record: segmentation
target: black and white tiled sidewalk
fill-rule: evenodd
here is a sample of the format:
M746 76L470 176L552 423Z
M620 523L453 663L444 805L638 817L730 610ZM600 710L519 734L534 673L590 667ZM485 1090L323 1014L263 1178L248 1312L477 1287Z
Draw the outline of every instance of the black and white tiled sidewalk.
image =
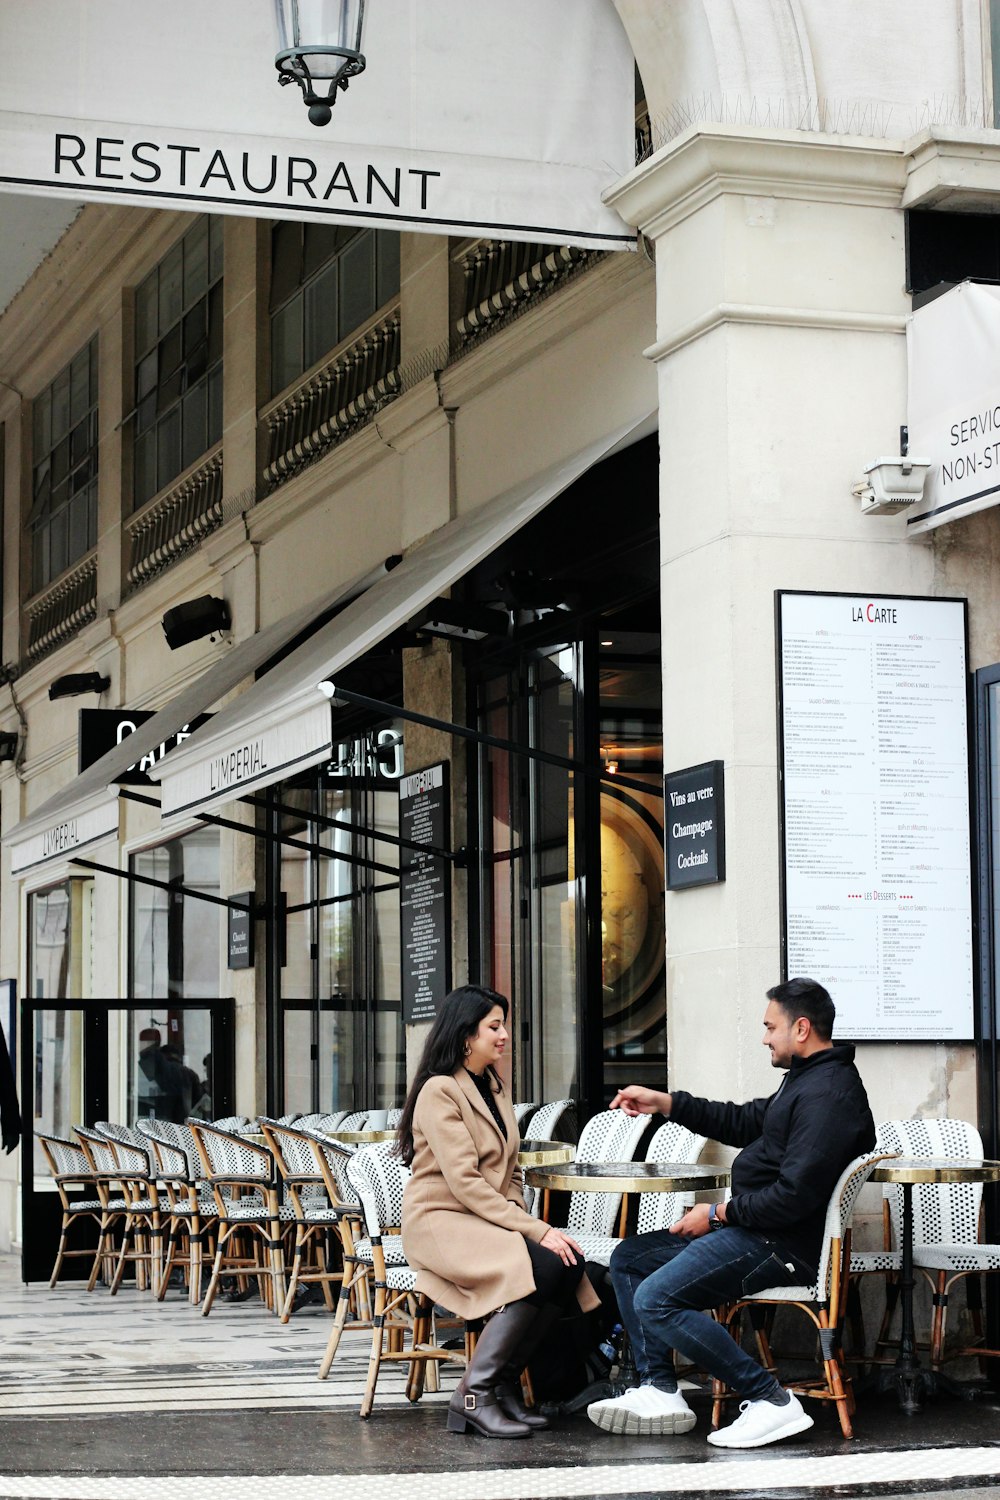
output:
M580 1415L523 1443L490 1443L445 1432L443 1407L457 1372L445 1370L445 1390L411 1406L405 1399L403 1366L383 1368L373 1417L363 1424L355 1416L367 1368L368 1335L347 1333L329 1381L320 1383L315 1375L331 1324L322 1306L305 1306L283 1327L257 1302L218 1303L207 1320L172 1291L161 1306L127 1286L112 1300L103 1288L88 1296L77 1282L55 1289L21 1286L17 1261L0 1256L0 1500L191 1500L230 1500L235 1491L257 1500L306 1500L358 1491L370 1500L588 1500L592 1497L725 1496L730 1500L765 1494L800 1500L804 1497L968 1494L1000 1500L1000 1399L970 1404L937 1400L916 1420L904 1418L888 1398L861 1402L854 1442L843 1442L833 1413L819 1410L815 1429L793 1443L749 1453L715 1451L706 1445L708 1398L691 1398L701 1420L695 1431L674 1439L629 1439L603 1434Z

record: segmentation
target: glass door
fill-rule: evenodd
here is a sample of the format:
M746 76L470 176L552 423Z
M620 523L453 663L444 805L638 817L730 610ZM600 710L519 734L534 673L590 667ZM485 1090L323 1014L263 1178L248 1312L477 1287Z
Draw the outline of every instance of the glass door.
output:
M49 1000L26 999L21 1006L21 1088L25 1162L33 1162L22 1178L22 1278L26 1283L49 1279L57 1249L62 1210L43 1156L30 1131L73 1139L73 1126L119 1116L121 1105L119 1081L111 1076L108 1048L121 1029L133 1041L125 1084L125 1123L131 1125L145 1114L182 1122L191 1112L208 1119L233 1112L233 1002L227 998L193 1002L172 1011L167 999L140 1006L123 999ZM74 1249L96 1241L96 1225L80 1220L74 1228ZM86 1257L64 1261L63 1278L84 1278L90 1273ZM201 1052L208 1066L199 1073L184 1060ZM155 1021L158 1035L176 1040L154 1044L150 1036ZM184 1114L189 1098L196 1107ZM35 1156L28 1154L31 1139Z

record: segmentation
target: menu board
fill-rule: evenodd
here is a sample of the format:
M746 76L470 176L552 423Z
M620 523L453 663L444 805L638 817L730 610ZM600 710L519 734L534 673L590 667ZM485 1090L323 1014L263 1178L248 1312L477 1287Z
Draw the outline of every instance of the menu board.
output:
M837 1007L836 1035L846 1040L969 1040L974 1034L971 867L965 601L778 592L778 617L785 956L788 976L809 976L828 988Z
M447 765L441 763L399 779L399 817L400 837L416 844L428 846L426 851L402 848L400 859L400 906L402 965L402 1000L404 1024L432 1021L450 986L450 861L437 852L448 848L449 820Z

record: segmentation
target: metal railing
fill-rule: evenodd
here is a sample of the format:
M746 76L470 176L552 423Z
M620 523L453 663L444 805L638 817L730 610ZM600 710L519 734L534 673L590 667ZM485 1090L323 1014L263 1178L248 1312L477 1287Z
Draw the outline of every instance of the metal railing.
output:
M151 501L139 512L125 522L128 556L125 581L125 594L131 594L196 546L223 523L223 461L222 448L220 443L178 483Z
M479 239L461 251L460 262L464 278L464 312L455 325L456 352L461 352L475 341L507 324L583 269L601 261L605 252L570 246L555 246L534 242L519 243L501 240Z
M25 604L27 630L26 667L34 664L97 617L97 553L93 550L80 562Z
M397 306L382 314L346 347L338 350L322 368L313 372L296 387L261 412L261 420L266 424L268 440L264 482L272 490L360 428L403 389L400 368L400 310Z

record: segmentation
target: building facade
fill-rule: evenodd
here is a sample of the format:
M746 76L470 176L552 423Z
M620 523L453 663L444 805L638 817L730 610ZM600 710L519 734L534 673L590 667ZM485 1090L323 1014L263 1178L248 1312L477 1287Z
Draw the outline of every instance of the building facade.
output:
M643 238L635 255L88 205L0 317L4 533L2 730L17 740L0 773L4 857L0 965L24 1004L17 1048L32 1059L29 1127L63 1130L97 1106L113 1118L389 1106L400 1101L428 1011L419 981L479 979L512 995L514 1090L524 1099L574 1098L590 1114L628 1079L662 1079L714 1097L744 1097L772 1087L758 1033L764 993L783 968L775 591L968 600L968 666L980 673L969 750L984 773L973 803L977 957L975 1035L864 1043L861 1067L881 1117L948 1112L996 1128L995 986L992 977L990 672L1000 658L995 509L910 537L903 517L865 516L851 487L874 454L895 451L906 416L906 326L916 285L990 275L971 225L995 210L1000 181L987 4L825 7L819 0L620 4L643 87L643 160L608 198ZM680 891L665 889L663 772L717 762L725 769L726 880ZM420 948L401 810L415 773L441 766L435 943ZM113 797L78 758L81 706L129 718L149 781ZM39 1214L45 1186L29 1161L0 1166L0 1236L22 1236L18 1182ZM100 691L50 699L52 683L90 672ZM221 599L229 622L191 605ZM232 940L242 906L253 935Z

